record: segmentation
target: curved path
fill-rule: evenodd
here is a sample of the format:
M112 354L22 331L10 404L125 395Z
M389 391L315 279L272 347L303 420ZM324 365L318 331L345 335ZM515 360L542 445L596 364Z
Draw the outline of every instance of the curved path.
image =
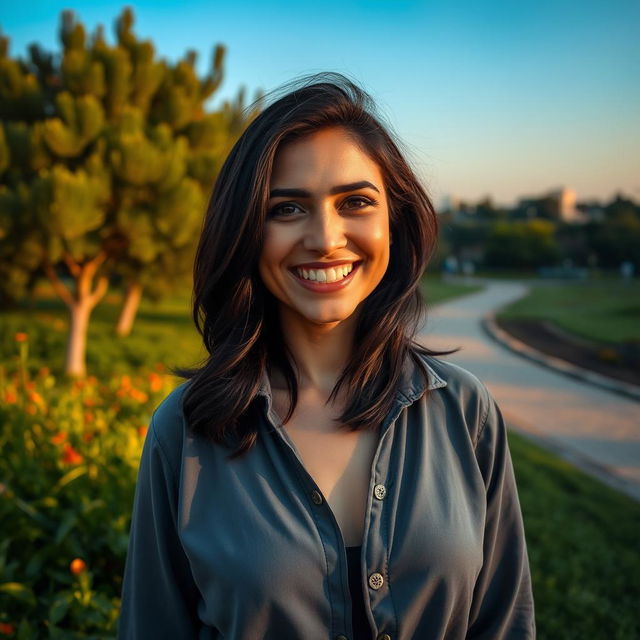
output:
M445 358L464 367L479 377L487 386L496 399L509 425L593 475L640 501L640 403L554 371L515 354L486 335L481 325L482 317L526 294L528 290L525 284L503 281L483 281L487 289L430 308L427 321L420 332L420 341L428 347L441 349L461 347L461 351Z

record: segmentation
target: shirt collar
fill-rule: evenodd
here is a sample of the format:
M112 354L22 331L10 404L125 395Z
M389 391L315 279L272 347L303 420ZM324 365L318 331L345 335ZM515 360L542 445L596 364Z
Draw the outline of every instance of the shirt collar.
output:
M428 376L428 382L425 381L420 369L412 356L408 354L403 365L402 373L397 393L397 397L403 397L410 403L414 401L422 395L425 390L432 390L442 388L447 386L447 382L435 372L428 362L425 355L418 353L418 356L427 372ZM266 371L263 372L257 395L266 397L269 409L271 407L272 395L270 382Z

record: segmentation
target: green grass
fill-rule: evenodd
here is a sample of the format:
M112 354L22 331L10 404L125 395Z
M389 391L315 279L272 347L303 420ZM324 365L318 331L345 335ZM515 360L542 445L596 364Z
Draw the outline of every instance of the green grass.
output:
M120 310L121 296L114 292L98 304L92 313L87 340L87 369L89 373L98 376L116 373L128 373L133 369L150 369L157 361L169 367L194 365L205 353L190 314L190 291L162 301L158 304L143 300L138 311L131 335L125 338L115 336L114 329ZM29 360L32 370L47 365L55 375L60 375L63 370L69 320L68 309L45 287L41 287L33 309L21 308L0 314L0 360L5 360L17 351L14 339L15 332L22 331L29 333Z
M606 282L591 283L587 282L568 285L549 285L533 287L530 294L509 306L499 314L499 318L520 318L551 320L561 328L578 336L600 342L613 344L628 340L640 340L640 281L624 282L616 279Z
M531 568L539 640L627 640L640 637L640 619L637 614L637 604L640 600L640 547L638 541L640 526L640 504L594 479L515 433L509 432L509 439L523 515Z
M479 285L470 285L459 283L453 283L447 282L436 276L426 276L421 283L421 288L424 298L429 305L440 303L457 297L473 293L484 288Z

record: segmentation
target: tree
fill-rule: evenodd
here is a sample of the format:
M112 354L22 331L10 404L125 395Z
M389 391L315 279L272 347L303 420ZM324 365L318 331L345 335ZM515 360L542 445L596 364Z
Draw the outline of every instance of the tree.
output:
M556 263L559 258L559 250L555 237L555 224L549 221L540 219L534 219L529 221L499 222L492 226L486 246L485 263L491 267L531 268L550 265Z
M217 45L209 74L201 80L195 72L196 53L191 52L173 65L156 59L151 41L139 41L132 32L133 13L127 8L115 22L116 45L108 45L99 26L90 41L70 10L63 12L60 33L63 52L58 59L32 45L29 60L10 59L6 37L0 43L0 243L0 274L7 275L6 297L24 292L37 264L71 312L66 368L69 375L84 376L86 335L91 312L106 293L110 277L117 276L127 284L127 293L122 331L126 334L143 288L154 286L154 296L166 291L186 271L202 219L205 198L224 155L244 122L227 104L218 112L206 113L205 103L221 84L225 49ZM21 264L14 260L26 248Z
M477 218L480 220L493 220L503 218L506 216L506 212L502 209L497 208L494 204L492 199L489 195L477 202L475 209Z
M631 199L625 198L622 194L618 193L609 204L604 207L605 214L607 221L624 224L627 223L633 226L640 218L640 208Z

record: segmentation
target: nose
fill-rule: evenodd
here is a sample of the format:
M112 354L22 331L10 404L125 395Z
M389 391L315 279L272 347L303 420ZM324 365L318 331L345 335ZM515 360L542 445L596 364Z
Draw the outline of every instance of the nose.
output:
M347 242L344 225L344 220L335 210L330 204L319 208L310 216L307 228L304 237L304 245L305 249L323 254L329 255L336 250L346 246Z

